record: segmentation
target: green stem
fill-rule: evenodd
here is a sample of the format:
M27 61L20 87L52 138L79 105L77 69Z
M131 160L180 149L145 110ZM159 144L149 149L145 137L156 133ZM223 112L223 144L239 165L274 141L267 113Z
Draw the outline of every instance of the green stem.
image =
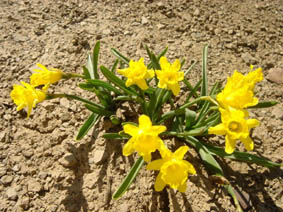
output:
M86 79L85 78L85 76L81 75L82 74L72 73L64 73L63 75L63 79L78 78Z

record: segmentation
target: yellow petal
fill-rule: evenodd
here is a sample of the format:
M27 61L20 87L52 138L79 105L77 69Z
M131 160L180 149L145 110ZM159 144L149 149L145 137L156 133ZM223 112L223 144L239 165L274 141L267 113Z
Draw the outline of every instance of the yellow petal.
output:
M131 79L127 79L126 82L125 86L126 85L128 87L134 84L134 81Z
M182 160L184 156L188 150L189 149L188 146L182 146L180 147L175 151L173 155L174 155L174 157L180 160Z
M134 139L133 138L129 139L129 141L124 145L123 150L123 154L124 156L128 156L132 154L135 150L133 146L134 142Z
M150 69L152 70L148 70L147 74L147 78L151 78L154 77L155 73L154 70Z
M253 140L249 137L251 136L247 136L246 138L241 138L240 140L242 141L244 145L246 150L249 151L253 150L254 146Z
M182 81L184 78L184 72L180 72L176 73L178 74L178 81Z
M172 85L168 85L170 90L172 90L173 93L176 97L178 95L180 91L180 87L178 83Z
M152 123L149 117L145 115L141 115L139 118L139 128L143 129L144 128L148 128L152 126Z
M237 141L233 139L228 135L225 136L225 142L226 140L225 145L225 152L229 154L233 153L235 149L236 142Z
M146 167L147 170L160 170L160 169L164 162L162 159L158 159L158 160L153 161L149 163Z
M252 128L256 127L260 125L260 121L259 121L256 119L249 119L248 118L247 123L249 129Z
M161 173L159 173L156 179L154 187L156 191L162 191L164 188L166 184L161 178Z
M151 153L147 154L144 154L143 157L144 161L148 163L149 162L151 161Z
M169 65L170 65L167 60L166 57L162 56L160 59L160 65L162 70L166 69L168 66Z
M219 124L213 127L211 127L208 129L208 133L211 134L222 135L226 134L226 130L224 125L222 123L220 124Z
M162 133L162 132L166 131L167 128L165 126L159 125L161 126L152 126L151 130L155 133L158 134Z
M139 79L141 80L137 80L136 83L142 90L144 90L148 89L148 86L145 80L143 79Z
M172 69L175 71L179 71L181 67L181 63L180 63L179 59L177 59L173 62L172 67Z
M180 192L184 193L186 191L187 187L187 182L184 182L184 183L179 186L178 186L177 190Z
M193 175L196 174L196 171L193 165L189 162L185 160L182 161L186 164L186 165L189 173Z
M132 136L136 136L137 135L139 130L138 127L135 126L130 124L127 124L123 126L124 132Z

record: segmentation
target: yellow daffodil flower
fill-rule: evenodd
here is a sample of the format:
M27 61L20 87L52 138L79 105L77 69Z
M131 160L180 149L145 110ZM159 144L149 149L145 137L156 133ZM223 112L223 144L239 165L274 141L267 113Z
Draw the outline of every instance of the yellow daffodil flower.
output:
M55 83L62 79L63 75L63 73L61 70L52 68L49 71L44 65L40 64L37 64L37 66L41 69L35 69L33 70L37 73L33 73L30 78L31 86L32 84L35 88L36 87L40 85L46 85L48 86L50 84Z
M149 117L145 115L141 115L139 118L139 125L138 127L131 124L127 124L123 126L124 132L132 136L126 144L124 145L123 150L123 156L127 156L131 154L135 151L137 151L139 155L143 157L146 162L149 162L151 159L151 153L159 149L164 145L162 140L160 139L158 135L166 130L166 126L152 126L152 123Z
M166 57L162 57L161 56L160 61L161 70L156 70L155 72L159 80L158 87L161 88L171 90L176 97L179 94L180 90L180 86L178 82L183 80L184 78L184 72L179 72L181 65L180 61L178 59L174 61L175 62L171 65L167 60Z
M13 85L13 89L10 94L10 96L14 102L17 106L17 111L21 110L26 107L27 107L27 117L29 117L33 108L37 105L35 104L42 102L46 97L46 90L42 90L36 89L31 85L27 83L23 82L20 83L23 85Z
M152 70L148 70L144 63L144 58L140 58L139 61L135 61L131 60L129 63L129 67L125 69L118 69L118 73L126 77L127 77L126 86L128 87L134 84L135 84L143 90L145 90L149 87L148 86L145 80L150 78L154 77L154 71Z
M158 175L154 186L156 191L160 191L164 189L164 187L168 184L171 188L176 189L181 192L185 192L187 187L186 183L188 178L188 174L197 174L192 164L185 160L183 160L184 155L188 150L188 146L182 146L173 153L165 147L162 151L160 151L162 158L157 160L153 161L147 165L147 170L160 170Z
M250 72L245 76L240 73L236 71L234 73L231 77L228 78L227 83L224 89L218 94L216 98L219 103L221 107L225 108L229 107L233 107L239 109L247 108L247 107L256 105L258 103L258 99L254 97L254 87L256 83L261 81L263 78L262 70L263 69L259 68L255 70ZM251 66L251 70L253 70L253 66Z
M214 127L210 127L208 131L209 134L223 135L227 135L225 137L226 142L225 143L225 152L229 154L233 153L235 149L236 141L239 140L243 143L245 147L248 151L253 150L254 146L253 140L250 138L249 134L249 130L259 125L261 123L256 119L245 119L246 115L247 112L230 107L226 109L220 109L221 115L221 119L222 123L219 124Z

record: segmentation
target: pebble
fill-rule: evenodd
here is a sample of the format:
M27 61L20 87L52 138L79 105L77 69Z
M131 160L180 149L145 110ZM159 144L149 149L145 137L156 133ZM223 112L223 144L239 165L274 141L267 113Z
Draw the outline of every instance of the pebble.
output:
M93 161L95 164L103 163L104 162L106 158L104 152L105 154L105 150L97 150L94 152Z
M11 187L7 189L6 194L8 199L11 200L17 200L18 196L17 191L16 192L15 188Z
M66 153L59 161L59 163L65 167L69 168L75 166L77 164L77 160L73 154L71 153Z
M148 23L148 19L146 17L142 17L141 22L143 24L147 24Z
M24 196L20 199L19 203L20 207L24 209L25 210L26 210L30 207L29 206L30 201L29 196Z
M64 98L60 98L60 105L65 107L68 108L69 108L70 104L70 101L68 99Z
M165 28L165 25L163 24L158 24L156 25L159 31L160 30Z
M283 68L273 68L269 70L266 79L272 82L274 82L278 84L283 84Z
M200 10L198 9L196 9L193 14L195 16L199 16L200 14Z
M13 180L14 177L9 175L5 175L1 178L1 182L5 185L6 185L10 184Z
M22 152L25 157L27 158L31 158L34 154L34 150L32 149L26 149L28 150L23 150L23 152Z
M278 107L274 107L271 113L271 118L274 118L283 120L283 110L282 106L281 108L277 106Z
M37 193L41 191L43 187L42 186L39 182L33 179L29 181L28 184L28 190L29 192L33 192Z
M257 63L255 62L257 62L255 58L247 52L245 54L244 52L241 56L242 60L248 65L252 65Z

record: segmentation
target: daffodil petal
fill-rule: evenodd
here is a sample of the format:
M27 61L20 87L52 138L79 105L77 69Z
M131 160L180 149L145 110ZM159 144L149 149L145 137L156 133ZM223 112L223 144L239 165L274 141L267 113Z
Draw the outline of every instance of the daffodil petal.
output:
M161 173L159 173L157 177L155 182L154 187L156 191L162 191L166 185L166 183L162 180L161 175Z
M124 145L123 150L123 154L124 156L128 156L130 155L135 151L134 146L134 139L132 138L130 139L129 139L127 143Z
M159 134L166 131L167 128L164 126L158 125L160 126L152 126L152 131L158 134Z
M143 90L149 89L148 88L148 86L145 80L143 79L136 81L136 84Z
M168 85L169 89L172 90L173 94L176 96L179 94L180 90L180 86L177 82L176 84Z
M182 146L180 147L173 153L174 157L175 157L180 160L182 160L184 156L188 150L189 149L188 146Z
M147 170L160 170L160 169L164 162L162 159L157 159L159 160L155 160L149 163L146 167Z
M186 164L186 165L189 173L193 175L196 174L196 171L193 165L189 162L185 160L182 161Z
M226 134L226 130L225 126L221 123L222 124L219 124L213 127L211 127L208 129L208 133L211 134L222 135Z
M236 140L233 139L228 135L225 136L225 142L226 140L225 145L225 152L229 154L233 153L235 149L236 144Z
M144 161L148 163L149 162L151 161L151 153L143 155L143 157Z
M245 147L246 150L249 151L253 150L254 146L254 142L253 141L250 137L250 136L245 137L247 138L242 138L240 139L243 143Z
M185 193L185 192L187 188L187 182L184 182L184 183L179 186L178 186L177 190L180 192Z
M256 119L249 119L248 118L247 123L249 129L252 128L256 127L260 125L260 121L259 121Z
M149 117L145 115L141 115L139 118L139 128L144 128L151 127L152 125L152 123Z
M138 127L135 126L130 124L127 124L123 126L124 132L132 136L133 136L137 135L139 130Z

